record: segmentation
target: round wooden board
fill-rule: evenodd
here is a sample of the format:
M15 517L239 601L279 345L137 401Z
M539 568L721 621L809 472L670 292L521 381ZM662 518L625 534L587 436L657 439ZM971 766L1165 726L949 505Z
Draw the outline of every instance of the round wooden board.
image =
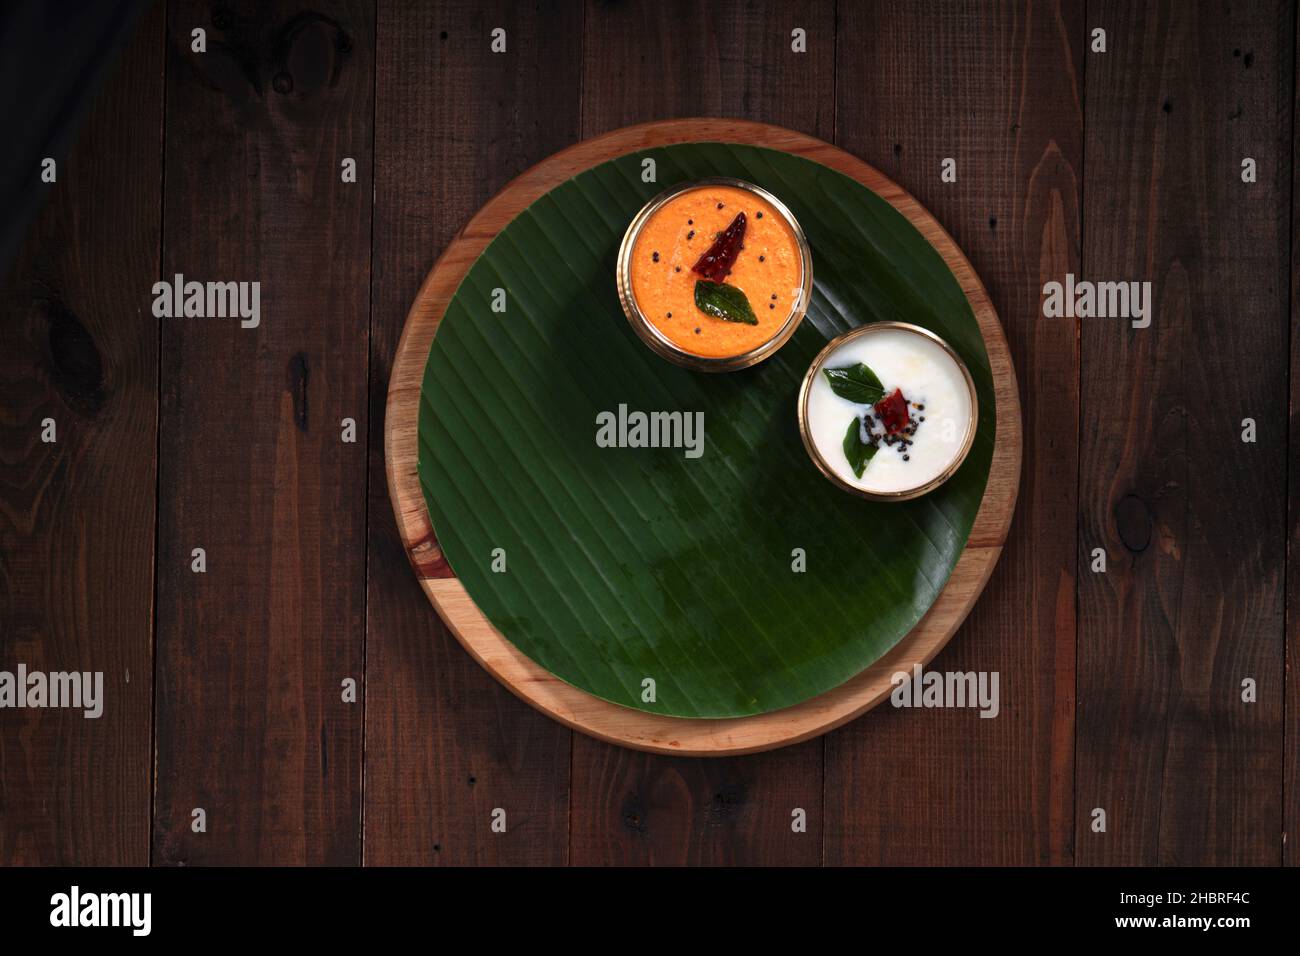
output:
M647 751L697 756L733 755L761 751L805 740L845 723L877 704L892 691L891 675L929 662L948 641L981 593L1005 543L1018 492L1022 444L1021 417L1015 373L1001 324L980 280L950 236L907 192L869 165L822 140L775 126L736 120L699 118L658 122L629 127L587 140L553 155L511 182L476 214L447 247L423 283L409 313L395 357L388 394L385 424L386 468L399 531L420 583L447 626L475 659L520 698L564 724L605 741ZM859 181L898 209L943 257L964 292L979 324L990 362L996 398L996 439L987 486L966 546L939 597L918 624L884 657L834 690L784 710L734 719L683 719L637 711L599 699L560 680L520 652L483 615L445 561L434 535L417 472L418 419L423 375L430 347L447 305L467 271L491 240L531 203L561 183L594 166L638 150L684 142L731 142L773 148L813 160Z

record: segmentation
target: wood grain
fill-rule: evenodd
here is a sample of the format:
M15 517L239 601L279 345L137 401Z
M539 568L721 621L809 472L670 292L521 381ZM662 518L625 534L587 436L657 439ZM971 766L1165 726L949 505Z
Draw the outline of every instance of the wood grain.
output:
M815 138L763 124L717 119L671 120L627 128L574 145L530 169L485 205L444 252L416 296L394 359L385 422L387 474L399 531L424 590L466 649L515 693L563 723L604 740L654 752L704 756L751 753L808 739L863 713L890 693L892 673L930 660L961 622L982 590L1005 541L1018 487L1020 461L1020 418L1014 371L998 319L977 276L941 227L905 192L865 163ZM941 594L921 621L887 656L838 688L793 708L744 718L723 720L679 719L627 709L596 698L564 682L529 660L498 632L472 602L458 579L444 576L436 561L437 546L417 474L417 431L423 368L438 322L465 272L487 244L525 207L558 184L599 163L648 147L705 140L746 143L779 149L819 162L867 185L904 215L943 257L969 302L988 351L997 405L997 433L988 482L966 546Z
M583 137L588 137L625 126L675 117L712 116L762 121L830 140L834 132L835 44L835 0L760 0L710 4L680 0L651 3L615 3L587 0L583 65ZM792 51L792 30L805 30L806 53ZM645 42L648 37L672 37L672 42Z
M290 2L211 7L189 0L171 4L168 20L164 277L261 283L261 325L247 330L232 318L164 318L159 548L155 860L164 864L356 864L360 859L362 704L343 701L343 680L363 678L365 442L373 84L374 10L368 3L329 2L307 11ZM196 25L209 30L208 52L192 53L189 36ZM192 548L205 548L207 573L192 573ZM345 157L357 159L358 182L341 182ZM342 419L357 420L357 442L342 442ZM192 832L192 809L206 810L207 832Z
M584 49L601 53L584 57L583 135L590 136L631 124L678 116L716 115L768 122L830 140L834 127L834 3L829 0L708 5L681 0L667 4L587 4ZM704 760L638 753L581 734L575 736L572 769L572 859L577 864L704 863L740 865L820 863L822 838L823 743L819 740L741 758ZM798 26L808 32L811 53L797 54L790 49L790 32ZM794 833L790 814L796 807L805 811L806 830ZM674 43L645 44L643 38L672 31Z
M148 864L152 844L158 863L811 863L885 863L1297 863L1300 790L1300 468L1291 462L1300 426L1300 287L1294 3L938 2L735 0L731 2L413 2L204 5L188 0L153 7L86 123L0 297L0 667L104 670L107 704L99 721L64 711L0 711L0 864ZM638 752L572 733L502 689L444 628L413 578L388 497L381 434L390 373L407 310L438 253L454 239L487 241L465 222L505 182L569 143L635 122L696 114L764 120L834 142L877 167L928 207L972 260L1005 324L1024 412L1022 497L1004 550L982 596L936 666L1001 672L1002 715L884 709L818 740L750 756L700 759ZM1150 279L1156 286L1153 327L1041 319L1038 290L1067 271L1092 280ZM162 245L162 274L263 282L263 327L149 314ZM409 555L428 579L448 572L431 536ZM356 706L340 702L340 680L363 675L367 692ZM151 633L157 613L157 713L151 716ZM339 183L340 156L358 158L358 184ZM208 29L209 53L188 52L192 27ZM208 549L208 574L190 574L191 547ZM1086 52L1092 27L1107 28L1108 52ZM508 29L508 54L487 50L492 27ZM337 440L343 416L357 419L357 445ZM1257 680L1258 703L1239 704L1242 677ZM209 811L209 833L190 831L192 807ZM506 835L487 828L495 806L509 811ZM1259 182L1241 183L1240 160L1258 160ZM938 162L956 158L958 182L941 183ZM1108 809L1108 833L1092 833L1090 810ZM807 30L808 53L788 51L793 28ZM1257 443L1238 442L1243 417L1256 419ZM1094 546L1110 557L1106 575L1089 572ZM57 420L58 444L39 441L44 417ZM793 809L807 810L808 833L790 830ZM1078 742L1074 742L1077 614Z
M1278 864L1281 850L1284 553L1285 549L1288 201L1293 32L1290 4L1161 3L1146 10L1107 1L1089 10L1109 30L1110 50L1088 57L1084 267L1087 279L1151 281L1155 310L1149 329L1133 329L1121 319L1083 319L1078 691L1077 860L1088 864L1207 865ZM1085 572L1096 546L1109 555L1105 574ZM1243 184L1241 162L1247 156L1258 159L1258 183ZM1259 440L1242 443L1243 418L1255 419ZM1259 699L1243 704L1242 681L1255 680ZM1091 828L1094 807L1108 814L1105 834Z
M27 189L43 192L45 203L0 294L0 670L103 671L103 716L86 720L81 710L5 710L0 713L0 865L147 865L149 861L149 802L157 398L158 326L149 309L149 290L157 275L161 216L161 121L163 106L163 15L157 8L145 15L119 66L114 67L55 183L42 185L33 167ZM46 417L55 420L56 443L40 439Z
M828 864L1068 864L1071 824L1077 391L1075 329L1070 323L1044 324L1037 314L1041 283L1078 266L1082 111L1079 66L1083 19L1080 5L1015 3L976 7L943 3L882 3L840 5L838 143L895 177L945 222L985 282L1007 330L1024 410L1024 470L1020 504L1002 560L967 622L933 666L946 671L991 671L1000 674L1001 711L993 720L967 709L879 712L828 737L827 792ZM943 159L956 160L956 182L941 181Z
M1294 462L1293 450L1300 447L1300 214L1300 134L1300 124L1295 123L1294 104L1300 100L1300 72L1295 58L1300 54L1300 18L1296 18L1296 43L1293 47L1291 102L1292 146L1291 150L1292 202L1290 245L1290 345L1287 461L1288 501L1286 636L1284 676L1285 692L1283 807L1283 864L1290 866L1300 865L1296 834L1300 832L1300 673L1297 669L1300 661L1300 468Z
M75 30L69 30L65 11L39 2L19 2L7 2L0 11L0 84L5 120L5 148L0 154L0 208L5 211L0 223L0 271L7 274L50 191L39 178L44 160L53 159L62 168L91 105L103 91L105 78L115 72L132 37L145 29L140 16L149 7L148 0L105 0L75 8Z
M432 261L483 201L511 177L577 137L582 8L576 3L546 3L537 7L458 0L434 4L381 2L378 13L375 221L372 337L367 664L365 862L378 865L445 864L559 864L567 860L570 733L517 700L473 663L442 625L411 575L387 493L381 432L389 374L406 313ZM507 30L507 53L490 53L490 33L497 25ZM490 828L492 810L506 810L507 833L495 835Z

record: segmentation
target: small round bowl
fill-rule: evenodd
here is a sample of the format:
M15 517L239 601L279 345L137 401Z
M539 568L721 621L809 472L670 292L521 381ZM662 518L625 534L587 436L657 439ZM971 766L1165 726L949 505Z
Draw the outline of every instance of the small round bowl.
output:
M882 321L857 327L831 340L815 357L803 379L797 398L797 410L799 429L806 450L814 465L829 479L841 489L873 501L904 501L917 498L938 488L958 470L968 455L978 426L979 408L974 382L965 364L953 348L938 335L925 328L909 323L894 321ZM915 487L892 492L868 490L846 482L823 457L812 438L808 422L808 403L812 385L827 358L846 342L871 333L890 329L911 332L931 340L953 359L961 373L969 395L971 414L969 423L957 454L946 468L932 479Z
M616 281L623 310L634 331L656 354L685 368L706 372L723 372L739 370L755 365L773 354L788 341L806 314L811 298L813 275L811 249L798 222L785 204L767 191L751 183L731 178L712 178L679 184L655 196L634 217L624 235L617 258ZM662 206L681 193L711 185L729 186L754 193L772 206L784 219L791 229L801 256L802 276L801 289L790 315L782 327L762 345L738 355L717 357L702 356L684 349L665 336L645 315L637 303L632 287L631 272L631 255L641 229Z

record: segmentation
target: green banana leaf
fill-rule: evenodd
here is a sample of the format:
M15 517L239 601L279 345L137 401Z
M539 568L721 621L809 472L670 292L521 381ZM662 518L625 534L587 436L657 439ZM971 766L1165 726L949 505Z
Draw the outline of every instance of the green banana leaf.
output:
M419 423L419 474L438 541L451 567L487 617L522 652L565 681L610 702L656 713L684 717L738 717L789 707L837 686L879 659L910 630L934 602L964 547L988 478L994 438L994 398L987 354L970 306L940 256L900 214L866 187L817 163L769 149L718 142L649 149L600 165L555 188L518 216L472 266L449 306L432 346L424 377ZM815 285L810 312L792 339L773 358L745 371L711 375L682 369L656 356L636 337L621 311L614 280L616 252L629 221L648 199L673 183L719 176L749 180L782 198L800 222L813 250ZM960 471L936 492L907 503L874 503L840 491L809 462L796 425L796 393L810 362L829 339L862 322L902 319L934 330L956 348L975 378L980 406L978 434ZM595 441L598 415L623 405L630 410L704 412L704 455L688 459L681 449L600 448ZM658 183L641 182L642 159L656 159ZM505 312L491 309L496 288L507 290Z

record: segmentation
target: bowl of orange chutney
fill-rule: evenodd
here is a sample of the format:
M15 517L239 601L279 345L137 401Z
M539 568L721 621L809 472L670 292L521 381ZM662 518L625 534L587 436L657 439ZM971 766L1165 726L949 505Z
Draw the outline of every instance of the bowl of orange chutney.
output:
M779 199L756 185L733 179L711 179L677 185L646 203L628 227L619 252L616 278L623 309L636 334L658 355L685 367L701 371L730 371L749 367L772 355L790 338L807 311L812 289L812 263L809 245L795 217Z

